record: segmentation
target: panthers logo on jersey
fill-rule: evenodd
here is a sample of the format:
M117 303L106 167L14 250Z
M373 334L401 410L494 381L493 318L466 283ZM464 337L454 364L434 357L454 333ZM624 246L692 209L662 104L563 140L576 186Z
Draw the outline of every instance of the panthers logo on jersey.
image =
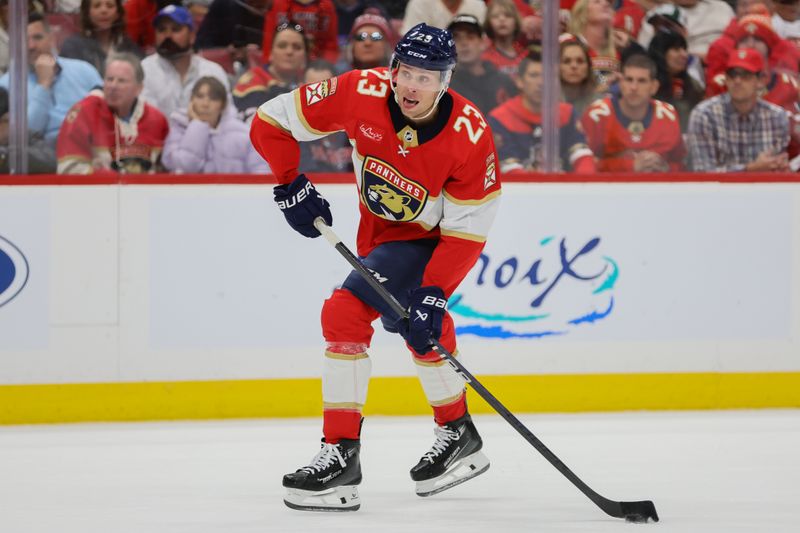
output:
M415 219L420 213L427 199L428 191L419 184L403 176L387 163L371 156L367 156L363 165L361 185L361 193L362 199L370 212L381 218L391 221L407 222Z

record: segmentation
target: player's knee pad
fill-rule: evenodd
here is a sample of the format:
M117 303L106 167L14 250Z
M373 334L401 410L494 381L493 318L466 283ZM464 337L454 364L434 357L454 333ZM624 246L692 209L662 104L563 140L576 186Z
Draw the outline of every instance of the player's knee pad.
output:
M363 343L328 342L325 354L322 380L324 409L329 410L360 411L365 403L371 371L371 361L366 351L367 345Z
M360 300L356 296L346 289L337 289L324 303L321 316L323 335L327 342L349 342L369 345L374 331L371 324L377 317L378 313Z

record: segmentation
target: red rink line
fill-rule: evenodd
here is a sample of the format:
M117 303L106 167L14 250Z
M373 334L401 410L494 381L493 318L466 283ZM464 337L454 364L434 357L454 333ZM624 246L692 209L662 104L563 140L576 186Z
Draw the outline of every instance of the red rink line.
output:
M233 174L174 174L85 176L81 175L0 175L0 186L118 185L274 185L275 181L273 175ZM696 182L729 183L800 183L800 174L790 173L640 173L607 174L601 173L589 175L529 173L515 172L501 177L502 182L541 183L689 183ZM334 173L316 174L312 173L308 176L314 183L335 184L355 184L354 175L347 173Z

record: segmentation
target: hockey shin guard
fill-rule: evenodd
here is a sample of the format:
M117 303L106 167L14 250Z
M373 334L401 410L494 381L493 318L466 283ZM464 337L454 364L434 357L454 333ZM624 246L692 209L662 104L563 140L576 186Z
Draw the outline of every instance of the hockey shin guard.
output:
M433 350L422 356L412 351L418 376L428 401L433 409L435 422L439 425L455 420L466 414L466 406L465 383L458 373ZM455 356L459 355L455 349L455 340L454 325L450 315L446 314L443 323L443 330L440 342Z

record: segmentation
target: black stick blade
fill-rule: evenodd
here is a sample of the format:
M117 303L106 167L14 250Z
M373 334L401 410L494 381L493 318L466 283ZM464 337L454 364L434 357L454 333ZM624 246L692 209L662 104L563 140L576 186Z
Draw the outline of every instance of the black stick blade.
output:
M624 502L620 502L620 507L622 515L627 522L645 523L651 520L654 522L658 522L659 518L655 507L652 501L646 500L648 501Z

